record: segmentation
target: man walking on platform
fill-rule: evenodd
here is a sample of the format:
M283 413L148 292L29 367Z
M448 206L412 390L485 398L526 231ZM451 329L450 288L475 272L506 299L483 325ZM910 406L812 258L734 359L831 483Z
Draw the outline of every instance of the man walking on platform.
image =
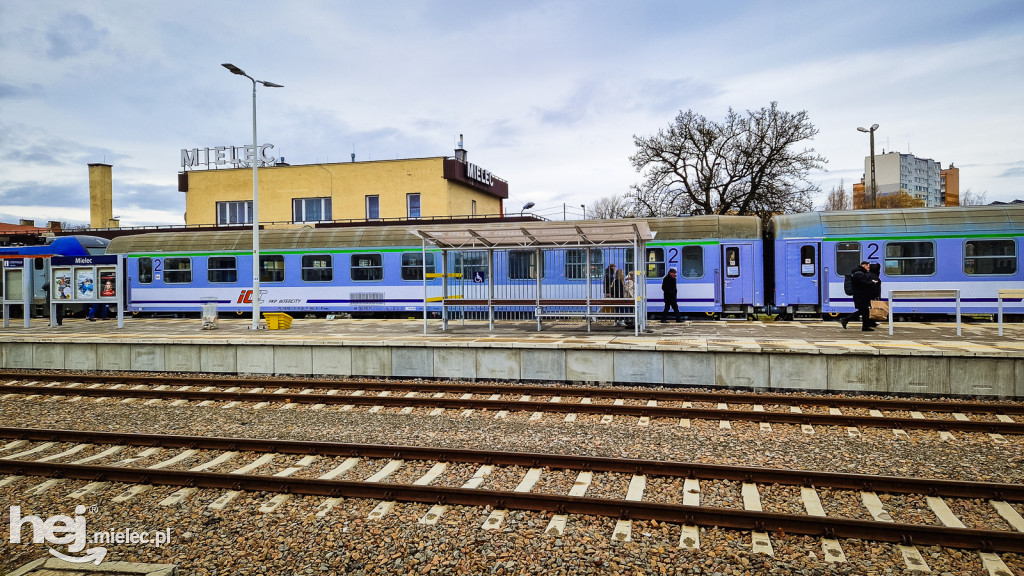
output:
M676 276L677 272L675 268L670 268L662 283L662 290L664 297L665 306L662 315L661 323L667 323L668 312L670 307L674 310L676 323L680 323L681 321L677 300L677 283Z
M870 273L870 262L862 261L859 266L851 272L853 283L853 300L856 311L841 318L842 328L846 328L848 323L859 316L862 321L862 331L874 331L870 317L870 304L875 292L875 285L879 283L879 278Z

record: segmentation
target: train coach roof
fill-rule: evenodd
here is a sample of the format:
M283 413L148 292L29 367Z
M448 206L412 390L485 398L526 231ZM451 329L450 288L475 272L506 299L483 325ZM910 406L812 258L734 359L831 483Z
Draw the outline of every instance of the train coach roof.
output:
M260 250L295 250L325 248L340 246L419 246L419 240L411 231L413 227L406 226L368 227L275 229L260 230ZM208 232L185 232L151 233L117 237L107 247L107 254L133 254L171 252L252 251L252 231L212 231Z
M755 216L705 215L667 218L647 218L651 231L656 232L655 241L674 240L717 239L739 239L743 238L760 239L762 235L761 222L759 218Z
M908 209L862 210L835 212L816 212L774 216L771 226L775 238L832 238L866 236L928 235L1019 232L1024 229L1024 207L1014 206L979 206L975 207L945 207Z

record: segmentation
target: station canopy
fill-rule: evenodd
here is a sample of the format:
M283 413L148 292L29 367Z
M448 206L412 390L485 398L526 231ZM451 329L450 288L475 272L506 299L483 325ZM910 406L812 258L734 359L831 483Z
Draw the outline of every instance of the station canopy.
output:
M646 220L634 219L583 221L548 221L427 226L414 229L412 233L419 237L427 244L446 250L466 250L528 248L558 248L606 246L624 246L652 240L654 236Z

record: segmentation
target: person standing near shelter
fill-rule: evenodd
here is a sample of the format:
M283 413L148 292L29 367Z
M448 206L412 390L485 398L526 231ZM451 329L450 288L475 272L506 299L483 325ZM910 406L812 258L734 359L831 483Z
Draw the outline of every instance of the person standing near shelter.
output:
M877 277L872 277L870 270L870 262L862 261L859 266L851 272L853 283L853 300L856 311L841 318L842 327L846 329L849 322L860 316L862 323L862 331L874 331L870 317L870 303L875 293L876 287L880 282Z
M635 316L635 305L636 301L635 297L636 293L635 277L634 272L631 271L624 279L624 297L634 301L634 308L627 308L623 309L627 314L630 310L634 310L634 318ZM629 327L633 327L634 323L635 322L631 319L625 321L625 326Z
M611 298L611 288L616 275L616 265L612 263L607 266L604 274L603 289L605 298Z
M611 284L610 297L613 298L624 298L626 294L625 289L625 278L622 270L618 269L615 273L615 276ZM626 326L625 320L621 318L617 318L615 321L615 326ZM616 307L614 312L619 313L624 313L624 308Z
M661 286L664 297L665 304L662 316L661 323L666 323L670 307L674 310L676 323L680 323L681 321L677 300L677 283L676 276L677 272L675 268L670 268L667 275L664 278Z

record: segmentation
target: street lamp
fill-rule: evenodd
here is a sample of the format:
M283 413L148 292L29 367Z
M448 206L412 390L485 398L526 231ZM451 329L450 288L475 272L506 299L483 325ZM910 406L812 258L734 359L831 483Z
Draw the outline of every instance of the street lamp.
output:
M259 242L258 193L258 152L256 110L256 83L262 84L266 87L284 87L281 85L266 81L257 80L247 74L241 69L231 63L225 63L221 65L234 74L244 76L252 81L253 143L252 153L253 185L253 206L252 210L253 246L252 266L253 272L252 321L251 330L260 330L260 281Z
M529 209L534 207L536 203L532 202L527 202L529 203L525 204L521 210L521 216L522 218L524 212Z
M879 124L874 124L868 129L859 126L857 130L865 133L869 133L870 137L870 207L875 209L876 205L877 188L875 168L874 136L874 132L879 128Z

